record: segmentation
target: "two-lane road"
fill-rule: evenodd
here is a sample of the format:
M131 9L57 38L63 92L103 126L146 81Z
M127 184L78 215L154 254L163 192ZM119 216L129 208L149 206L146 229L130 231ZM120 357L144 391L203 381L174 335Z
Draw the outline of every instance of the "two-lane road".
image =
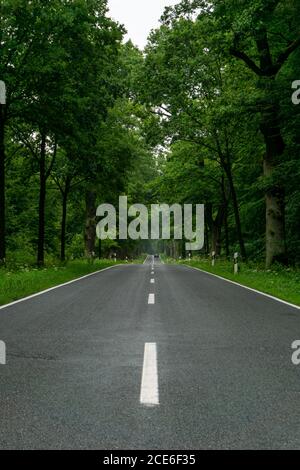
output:
M300 448L300 367L293 366L291 343L300 337L300 310L187 267L164 265L150 257L144 265L118 266L0 310L0 339L6 342L8 364L0 366L0 448L35 449L39 448L98 449L177 449Z

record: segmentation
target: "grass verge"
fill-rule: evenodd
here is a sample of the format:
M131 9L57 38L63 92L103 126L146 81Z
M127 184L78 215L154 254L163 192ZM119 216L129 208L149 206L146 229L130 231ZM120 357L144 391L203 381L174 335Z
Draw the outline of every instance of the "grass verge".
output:
M59 265L48 267L41 269L31 268L27 266L21 267L16 271L5 269L0 269L0 305L4 305L12 301L18 300L25 297L47 289L108 267L115 265L114 261L108 260L96 260L93 264L89 263L85 260L70 261L66 266Z
M190 261L180 261L181 264L189 265L220 276L246 286L271 295L294 304L300 306L300 270L295 268L285 268L279 265L275 266L269 270L264 269L262 265L255 263L240 263L240 273L234 276L233 269L233 263L226 260L217 260L215 267L211 267L211 260L203 258L198 258Z

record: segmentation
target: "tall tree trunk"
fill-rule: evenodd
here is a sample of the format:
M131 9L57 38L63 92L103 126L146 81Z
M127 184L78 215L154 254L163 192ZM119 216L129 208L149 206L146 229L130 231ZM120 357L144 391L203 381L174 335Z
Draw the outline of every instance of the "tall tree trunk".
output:
M208 254L209 254L210 250L209 239L209 228L206 218L205 219L205 253Z
M98 255L99 261L102 257L102 247L101 238L99 238L98 249Z
M268 269L274 262L279 262L284 264L288 264L288 259L286 243L285 228L285 194L284 189L280 183L277 184L272 181L272 176L281 156L282 156L285 148L279 124L278 111L275 106L271 106L268 112L263 113L262 118L261 130L264 136L266 147L266 152L264 160L264 176L270 180L272 184L268 185L265 198L266 202L266 265Z
M5 121L4 114L4 106L0 104L0 264L4 264L6 256L6 231L5 200L5 155L4 132L4 125Z
M245 52L232 47L231 50L232 55L244 61L250 70L256 73L259 78L258 85L264 93L264 99L260 106L263 107L261 114L261 131L265 140L266 150L264 161L264 175L271 181L274 171L280 162L284 152L285 146L282 135L279 114L279 102L276 91L276 78L282 67L289 57L300 45L300 38L296 39L293 43L289 44L284 51L280 54L275 62L270 49L267 29L262 23L261 27L254 31L254 36L260 61L260 68ZM283 263L288 263L287 251L285 233L285 206L284 189L280 183L270 182L266 192L266 266L269 267L276 261ZM267 2L264 8L267 16L271 17L276 7L278 2Z
M266 151L264 161L264 174L271 182L267 189L265 197L266 201L266 266L269 267L276 261L287 264L288 262L285 233L285 198L284 189L281 184L272 181L272 177L277 166L281 161L285 148L281 130L279 114L279 104L276 92L275 73L266 78L260 79L259 86L264 92L265 98L261 115L261 131L264 137ZM262 28L258 33L256 41L257 49L260 56L260 64L261 70L266 71L270 70L273 65L273 59L270 50L266 28Z
M61 230L61 253L60 257L61 261L65 261L65 255L66 235L66 227L67 207L67 194L65 193L63 194L62 205L62 211Z
M70 179L67 177L64 190L63 189L62 198L62 210L61 231L61 261L65 261L66 257L65 255L66 237L66 232L67 210L67 206L68 198L70 187Z
M247 256L242 231L240 215L238 200L236 191L233 179L231 164L229 155L227 158L227 162L224 167L227 177L229 185L231 197L232 197L232 203L234 212L236 227L237 234L240 248L241 255L244 260L246 260Z
M228 258L230 254L229 239L228 219L228 208L227 206L225 210L224 221L225 239L225 249L226 257Z
M235 219L237 235L239 243L241 255L244 260L247 258L245 246L243 237L241 224L239 207L237 195L233 178L232 169L231 156L229 148L229 144L226 132L226 152L225 154L222 152L220 143L218 138L216 134L216 141L218 148L218 152L222 167L227 177L229 188L230 194L232 198L232 201ZM223 198L226 202L226 208L228 201L225 195L225 182L222 178L222 186Z
M212 252L216 252L214 253L219 256L221 253L221 248L222 244L221 242L222 224L221 226L219 222L214 222L212 226L212 235L211 240Z
M222 237L221 239L222 232L222 228L224 221L225 210L228 204L224 202L219 205L217 214L214 220L213 215L212 204L207 204L206 209L206 219L210 229L211 235L211 251L216 253L216 255L221 255Z
M180 245L180 255L182 258L186 258L186 251L185 249L186 245L186 241L184 237L183 238Z
M228 206L229 198L227 195L225 180L225 176L223 174L222 179L222 192L224 203L226 204L225 208L224 219L225 242L225 250L226 256L228 259L230 253L229 246L229 239L228 220Z
M85 237L85 248L86 256L89 258L93 257L95 252L96 228L96 192L93 190L88 190L85 195L86 209L86 214Z
M45 233L45 212L46 190L46 135L43 133L41 136L41 148L39 164L40 182L39 205L39 223L38 244L37 263L40 268L44 265L44 255Z

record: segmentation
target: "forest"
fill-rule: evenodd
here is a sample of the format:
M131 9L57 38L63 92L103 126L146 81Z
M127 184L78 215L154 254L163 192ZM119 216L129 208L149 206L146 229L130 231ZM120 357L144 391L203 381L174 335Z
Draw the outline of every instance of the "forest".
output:
M297 103L300 75L300 41L299 30L300 2L296 0L185 0L165 10L157 30L152 31L144 52L124 40L125 28L110 18L106 0L1 0L0 79L6 86L6 102L0 105L0 275L21 266L42 268L50 264L94 258L110 258L115 251L119 259L137 259L154 248L142 241L96 240L96 207L102 203L118 204L119 195L127 195L130 203L205 204L205 246L199 255L208 256L213 252L221 259L231 259L236 251L244 262L259 262L269 269L277 265L296 268L300 261L300 107ZM185 259L184 244L173 240L154 247L169 257Z

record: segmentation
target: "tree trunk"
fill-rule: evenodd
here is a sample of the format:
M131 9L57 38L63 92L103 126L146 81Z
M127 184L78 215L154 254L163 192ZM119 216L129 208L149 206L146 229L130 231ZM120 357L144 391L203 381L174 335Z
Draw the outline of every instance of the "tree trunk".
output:
M65 261L65 254L66 234L66 227L67 207L67 194L65 193L63 194L62 207L62 211L61 230L61 257L60 255L61 261Z
M230 254L229 239L228 219L228 207L226 207L224 219L225 240L225 249L226 257L228 258Z
M70 179L67 177L64 190L63 189L62 198L62 210L61 231L61 261L65 261L66 257L65 255L66 235L67 210L67 206L68 198L70 187Z
M102 245L101 240L99 237L98 250L98 255L99 261L102 257Z
M225 241L225 250L226 256L228 259L230 253L229 246L229 239L228 220L228 206L229 198L227 195L226 187L225 182L225 177L223 174L222 179L222 190L223 200L226 205L225 207L224 220Z
M205 253L208 254L209 254L210 250L209 239L209 228L208 224L206 220L206 217L205 219Z
M44 255L45 233L45 212L46 190L46 135L42 133L41 138L41 148L39 164L40 182L39 205L39 223L38 244L37 263L39 267L44 266Z
M217 256L221 254L221 250L222 242L221 243L222 228L224 221L225 210L228 204L224 202L219 205L217 214L214 220L213 215L212 204L207 204L206 209L206 219L210 229L211 235L211 252L215 252Z
M276 168L280 162L284 152L285 147L282 135L279 114L279 102L276 89L276 77L291 53L299 47L299 39L295 41L293 45L289 45L286 49L279 57L276 63L274 63L269 44L267 28L263 25L253 32L260 61L260 68L242 51L237 50L235 47L231 48L231 54L242 60L246 63L250 70L254 71L259 78L259 86L264 93L264 100L259 106L264 108L261 112L261 131L264 137L266 148L266 154L264 160L264 174L271 182L268 187L266 193L266 266L269 267L276 261L287 264L288 260L285 233L285 206L284 189L281 184L272 182L272 177ZM270 2L265 8L269 10L267 15L271 16L276 8L278 2Z
M221 248L222 244L221 241L222 225L221 225L218 223L214 222L212 228L211 247L212 252L216 252L214 253L219 256L221 253Z
M6 239L5 241L6 233L6 229L5 222L6 224L5 207L5 155L4 132L4 109L3 105L0 105L0 265L5 263L6 253Z
M284 264L288 264L285 233L285 198L284 189L280 184L272 181L272 177L277 166L281 161L285 148L281 130L279 114L279 106L275 84L276 74L260 79L259 86L264 92L265 97L263 110L261 114L261 131L264 137L266 148L266 152L264 160L264 176L268 178L271 183L268 185L265 197L266 201L266 267L269 268L273 263L277 261ZM256 43L260 58L260 62L261 70L266 71L270 70L273 65L273 61L269 45L267 32L265 28L259 31Z
M240 216L239 207L236 190L235 187L232 174L231 163L228 155L228 160L226 165L225 163L225 169L228 180L232 202L234 213L237 233L240 249L241 255L244 260L246 260L247 256L243 237Z
M261 129L264 136L266 147L266 152L264 160L264 176L270 180L272 184L268 185L265 198L266 202L266 267L268 268L276 261L287 265L288 261L285 232L285 195L284 188L279 184L272 182L272 175L283 153L285 148L279 125L278 112L275 106L272 106L268 112L263 114Z
M88 190L85 196L86 208L86 212L85 239L85 252L87 257L90 258L94 257L95 251L96 229L96 192L93 190Z

